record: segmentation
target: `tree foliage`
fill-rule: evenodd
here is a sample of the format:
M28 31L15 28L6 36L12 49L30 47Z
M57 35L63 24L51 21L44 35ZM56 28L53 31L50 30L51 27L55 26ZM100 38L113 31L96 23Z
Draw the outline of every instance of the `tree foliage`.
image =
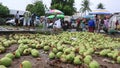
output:
M26 10L32 12L30 13L34 13L39 16L44 15L45 15L45 7L42 1L36 0L38 1L36 1L32 4L28 4L26 8Z
M73 15L76 10L76 8L74 6L74 0L52 0L51 5L50 9L51 8L52 9L56 9L60 10L66 15Z
M28 4L26 8L26 10L32 12L33 14L33 6L35 5L31 4Z
M8 7L4 6L5 5L0 4L0 17L5 17L3 16L9 15L9 11Z
M81 6L83 7L80 8L80 12L83 13L87 14L85 13L91 11L90 6L90 1L88 0L83 0Z
M97 7L97 9L105 9L103 4L101 3L99 3Z

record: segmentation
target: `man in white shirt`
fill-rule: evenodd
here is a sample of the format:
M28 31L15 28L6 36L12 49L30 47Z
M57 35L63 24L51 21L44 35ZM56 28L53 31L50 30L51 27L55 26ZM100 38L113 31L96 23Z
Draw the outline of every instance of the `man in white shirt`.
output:
M29 17L31 17L31 13L28 11L27 10L24 14L24 21L23 26L28 26L29 27L30 26L30 22L31 18Z
M61 27L61 21L62 20L58 19L54 22L53 29L56 30L61 30L62 25Z
M61 28L61 23L60 19L59 19L55 21L54 26L56 28Z
M18 10L15 16L15 21L17 27L19 23L19 17L20 19L19 12Z

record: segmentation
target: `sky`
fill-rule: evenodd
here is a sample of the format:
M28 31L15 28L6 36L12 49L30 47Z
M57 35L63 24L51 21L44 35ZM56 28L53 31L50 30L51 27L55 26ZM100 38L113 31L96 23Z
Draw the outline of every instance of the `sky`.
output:
M120 4L120 0L90 0L91 4L90 2L90 7L92 10L96 9L96 8L99 3L103 3L105 8L109 11L113 13L114 12L120 12L120 7L119 9ZM1 3L6 6L10 9L21 10L25 10L25 9L28 3L29 4L30 4L34 2L34 0L0 0L0 4ZM75 0L75 7L77 8L77 12L79 10L81 6L80 5L82 0ZM42 0L45 5L47 5L47 7L50 7L51 0Z

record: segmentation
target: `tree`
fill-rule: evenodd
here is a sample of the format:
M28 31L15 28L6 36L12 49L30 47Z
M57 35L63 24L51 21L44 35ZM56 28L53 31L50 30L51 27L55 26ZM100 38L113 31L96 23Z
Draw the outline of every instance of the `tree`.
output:
M103 4L101 3L99 3L97 7L97 9L105 9Z
M51 8L52 9L56 9L60 10L66 15L73 15L74 13L75 11L76 13L76 8L74 6L74 0L52 0L51 5L50 9Z
M33 9L34 5L32 4L28 4L26 8L26 10L32 12L33 14Z
M9 15L9 11L8 7L5 6L0 3L0 17L6 17L4 16Z
M83 7L80 8L80 12L85 14L85 16L87 12L91 11L90 6L90 1L88 0L83 0L81 6Z
M32 4L28 4L26 8L26 10L32 12L30 13L34 13L39 16L45 15L45 7L42 1L37 0Z

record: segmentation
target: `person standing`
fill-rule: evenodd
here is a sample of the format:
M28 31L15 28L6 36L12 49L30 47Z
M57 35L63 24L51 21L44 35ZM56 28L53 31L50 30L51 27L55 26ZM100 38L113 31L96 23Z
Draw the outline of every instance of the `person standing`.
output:
M79 17L76 21L77 26L76 27L76 31L79 31L80 23L80 22L81 21Z
M100 18L102 17L98 15L98 17L96 18L98 18L96 22L97 22L97 32L99 33L103 26L104 22L104 20Z
M24 21L23 26L27 26L30 27L31 14L31 13L27 11L27 12L24 13Z
M54 24L54 27L57 28L61 28L61 23L60 19L57 19Z
M54 22L53 29L56 31L61 31L61 27L63 27L61 25L61 21L62 20L58 19Z
M109 29L108 25L109 23L109 19L105 17L104 20L104 24L103 29L107 34L108 31L108 27Z
M117 19L115 23L116 27L115 29L117 30L118 29L119 21Z
M95 23L93 19L90 19L88 22L88 31L90 32L94 32L95 28Z
M19 12L18 10L15 16L15 21L17 27L19 25L19 21L20 15L19 17Z
M34 27L36 25L34 24L36 19L36 14L34 12L31 17L31 26Z
M81 24L80 22L81 31L86 31L86 19L82 19Z
M69 27L68 23L70 23L68 21L64 21L62 25L63 30L66 31L67 31L67 30Z

